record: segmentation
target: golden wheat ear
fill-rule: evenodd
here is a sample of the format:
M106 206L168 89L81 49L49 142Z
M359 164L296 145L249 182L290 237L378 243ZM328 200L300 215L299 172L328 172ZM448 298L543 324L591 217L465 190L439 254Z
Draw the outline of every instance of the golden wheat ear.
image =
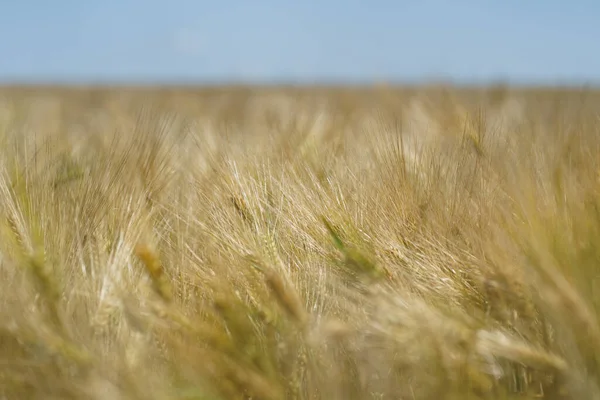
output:
M135 254L141 261L152 281L153 287L155 291L165 302L170 303L173 298L172 288L167 276L165 274L164 268L156 251L147 245L145 244L138 244L135 248Z

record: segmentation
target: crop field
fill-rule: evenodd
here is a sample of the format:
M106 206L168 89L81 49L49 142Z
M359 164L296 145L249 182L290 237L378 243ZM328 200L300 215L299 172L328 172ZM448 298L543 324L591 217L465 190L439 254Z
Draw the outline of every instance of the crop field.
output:
M590 89L515 88L501 85L470 89L439 85L397 88L382 86L366 88L225 87L221 88L112 88L6 87L0 90L0 399L182 400L543 399L600 399L600 92Z

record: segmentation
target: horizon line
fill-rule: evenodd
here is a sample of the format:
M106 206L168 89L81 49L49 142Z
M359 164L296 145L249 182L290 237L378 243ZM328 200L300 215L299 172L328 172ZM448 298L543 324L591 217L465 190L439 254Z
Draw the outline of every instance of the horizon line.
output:
M600 79L519 79L511 78L465 79L442 77L436 77L412 79L352 79L332 78L310 79L211 79L189 78L153 79L110 79L104 78L90 79L8 79L0 77L0 88L33 87L89 88L123 87L134 88L171 88L175 87L196 88L247 87L287 87L300 88L323 87L343 88L386 87L415 87L432 86L471 87L490 87L501 86L517 88L593 88L600 89Z

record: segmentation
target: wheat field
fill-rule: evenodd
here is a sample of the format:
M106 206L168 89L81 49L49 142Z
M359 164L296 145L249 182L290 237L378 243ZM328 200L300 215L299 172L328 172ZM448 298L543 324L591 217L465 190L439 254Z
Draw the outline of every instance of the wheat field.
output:
M0 399L154 399L158 400L299 399L600 399L600 93L593 90L493 87L467 89L441 85L399 88L382 86L367 88L112 88L6 87L0 93Z

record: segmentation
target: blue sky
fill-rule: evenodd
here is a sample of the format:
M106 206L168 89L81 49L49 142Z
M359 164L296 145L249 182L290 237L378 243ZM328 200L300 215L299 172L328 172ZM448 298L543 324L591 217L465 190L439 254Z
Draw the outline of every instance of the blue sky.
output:
M600 1L516 0L370 0L303 0L206 1L202 0L110 0L98 1L54 0L0 0L0 81L38 82L42 81L83 82L112 81L116 82L231 81L267 82L274 81L312 82L332 80L346 82L382 80L407 82L434 78L476 82L500 79L523 82L600 82Z

